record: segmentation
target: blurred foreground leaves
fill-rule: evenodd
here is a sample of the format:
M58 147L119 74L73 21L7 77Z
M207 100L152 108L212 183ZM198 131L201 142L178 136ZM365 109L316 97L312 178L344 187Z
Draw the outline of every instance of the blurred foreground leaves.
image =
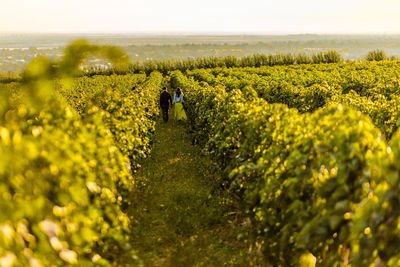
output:
M96 265L109 266L116 258L116 252L124 251L131 255L133 264L140 263L129 244L129 220L123 209L128 203L127 194L135 186L131 173L131 163L135 169L137 161L148 153L151 134L154 130L153 116L158 112L154 99L144 102L140 98L144 93L152 97L158 93L162 78L160 74L155 73L147 77L143 75L130 75L120 78L123 82L119 87L114 86L120 82L116 77L108 78L96 77L75 79L81 63L88 56L93 54L105 56L118 68L125 67L129 59L119 48L92 45L80 39L66 48L65 57L58 63L43 57L35 59L25 70L22 83L11 83L0 87L0 261L2 266L43 266L73 264L84 266ZM130 89L138 86L141 91Z

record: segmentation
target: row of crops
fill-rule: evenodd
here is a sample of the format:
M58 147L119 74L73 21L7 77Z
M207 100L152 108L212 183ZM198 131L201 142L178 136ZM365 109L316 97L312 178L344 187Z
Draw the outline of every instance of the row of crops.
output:
M72 79L61 75L56 80L52 78L55 72L64 73L72 68L62 67L54 69L52 64L40 58L29 66L25 73L24 83L5 84L0 87L0 250L0 266L62 266L68 264L78 264L82 266L111 266L121 254L129 256L132 263L138 258L130 243L130 221L125 210L135 183L131 174L139 165L139 160L145 158L149 152L155 125L154 116L159 112L156 101L163 77L159 73L118 76L100 76ZM71 67L76 63L66 60Z
M229 90L240 89L245 92L254 92L269 103L283 103L302 112L311 112L329 103L340 103L348 105L370 116L374 122L389 139L400 124L400 93L400 61L385 62L353 63L321 64L290 66L283 66L255 68L222 68L188 71L188 76L213 86L222 85Z
M172 72L165 78L159 73L101 76L70 78L77 74L85 56L93 53L112 58L116 67L125 68L128 60L120 49L96 46L80 41L68 47L64 58L58 63L39 58L28 66L20 82L0 85L0 266L43 266L73 264L84 266L116 264L121 254L130 255L131 265L140 262L130 244L130 219L125 213L135 182L131 175L150 151L155 124L154 117L158 113L157 102L162 81L169 79L172 88L181 87L184 91L187 110L194 136L214 157L223 170L222 185L240 202L240 208L251 220L251 236L261 247L268 262L283 266L297 266L299 258L312 252L321 266L366 266L370 264L396 266L400 263L398 249L400 242L400 163L400 136L399 61L334 63L250 68L214 68Z
M399 62L349 63L249 68L219 68L204 70L187 71L185 75L178 71L171 73L171 84L184 90L188 108L196 138L216 159L224 171L223 184L234 196L238 197L243 213L251 219L251 235L254 241L261 245L263 253L268 261L280 266L297 266L300 257L311 253L316 257L318 266L367 266L371 264L386 266L398 266L400 259L398 248L400 244L400 176L400 133L396 130L399 124L399 102L398 98L400 66Z

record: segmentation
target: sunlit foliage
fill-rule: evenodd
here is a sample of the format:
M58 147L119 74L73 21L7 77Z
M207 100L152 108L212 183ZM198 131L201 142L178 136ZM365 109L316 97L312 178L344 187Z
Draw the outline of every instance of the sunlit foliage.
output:
M397 249L400 238L398 205L399 170L398 133L387 143L378 126L387 133L395 132L398 124L393 124L388 131L383 120L377 119L390 111L396 119L399 113L397 106L377 104L386 110L380 112L373 106L385 99L397 99L398 77L397 63L371 64L363 63L328 66L324 65L252 69L253 68L233 69L221 68L188 72L187 76L175 71L171 76L171 84L183 88L188 102L188 113L191 117L197 142L204 144L225 172L223 186L240 199L242 211L251 218L253 241L262 246L265 257L276 266L298 266L312 253L316 258L317 265L326 266L365 266L379 262L391 266L397 266L399 258ZM360 79L365 76L371 78L367 80Z
M42 266L76 264L83 266L109 266L122 251L131 256L132 264L138 263L135 251L129 246L129 219L122 208L128 204L127 193L134 188L131 165L135 169L139 158L143 158L149 151L149 138L154 129L153 117L158 111L154 99L144 103L141 99L144 94L152 98L158 93L162 76L156 73L148 77L137 75L114 78L95 77L73 80L80 63L88 54L99 53L108 57L117 66L124 66L126 58L119 48L93 46L84 41L77 41L67 48L67 55L60 61L54 62L42 57L37 58L25 70L22 83L13 83L1 86L0 120L0 258L2 266Z

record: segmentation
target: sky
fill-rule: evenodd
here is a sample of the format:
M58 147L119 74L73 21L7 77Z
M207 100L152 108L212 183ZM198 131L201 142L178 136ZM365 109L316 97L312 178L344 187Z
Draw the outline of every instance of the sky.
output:
M0 0L0 32L45 32L76 33L251 33L278 34L325 33L400 33L400 0L337 0L333 1L317 0L215 0L88 0Z

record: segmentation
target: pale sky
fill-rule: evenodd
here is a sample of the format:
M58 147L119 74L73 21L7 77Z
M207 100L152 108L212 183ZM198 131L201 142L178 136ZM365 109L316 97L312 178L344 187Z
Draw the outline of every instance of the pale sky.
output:
M175 32L224 33L400 33L400 0L263 0L199 0L195 1L189 0L64 0L0 0L0 32L72 32L81 33L85 32L128 33L171 33Z

